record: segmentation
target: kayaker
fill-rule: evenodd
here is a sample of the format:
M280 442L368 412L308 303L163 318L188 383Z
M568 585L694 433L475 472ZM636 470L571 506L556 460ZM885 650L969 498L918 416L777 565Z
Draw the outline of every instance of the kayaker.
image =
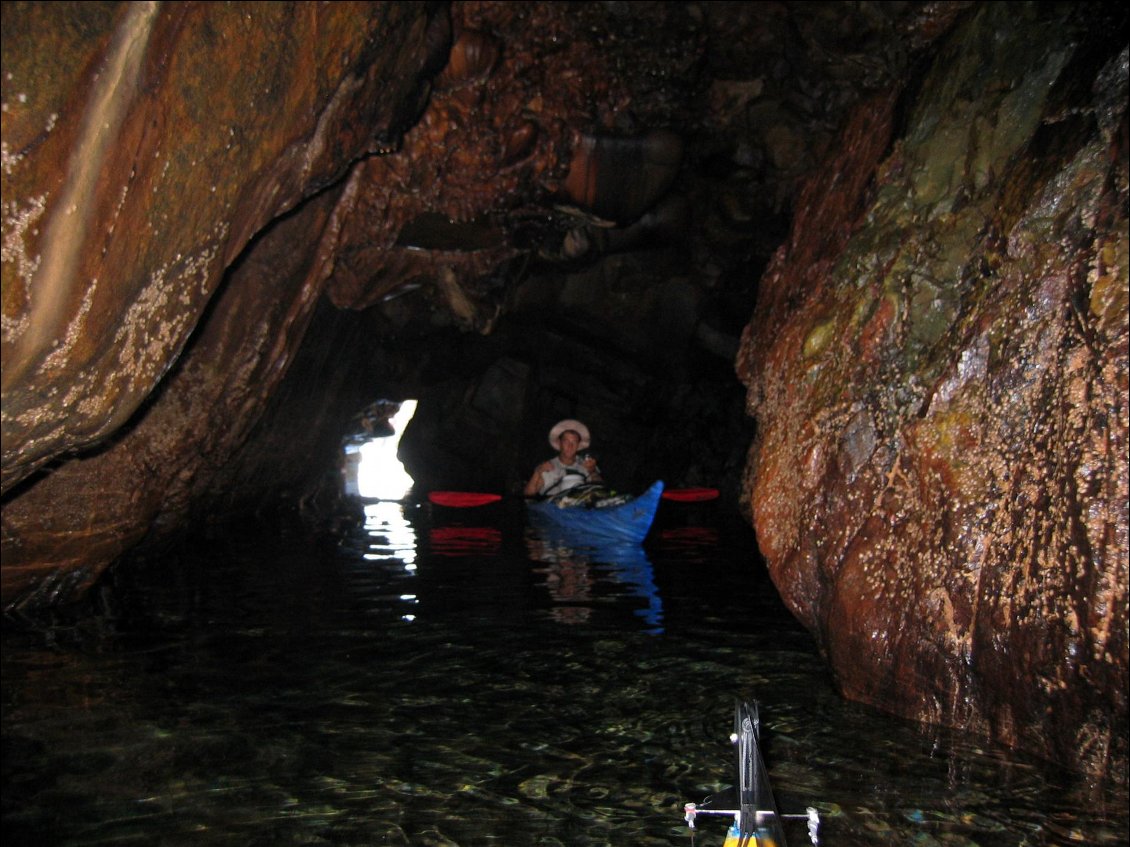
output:
M541 496L545 497L557 495L579 485L602 482L602 477L594 456L579 454L591 444L590 432L583 422L573 419L564 419L553 426L549 433L549 444L559 452L555 457L538 465L525 487L524 494L528 497Z

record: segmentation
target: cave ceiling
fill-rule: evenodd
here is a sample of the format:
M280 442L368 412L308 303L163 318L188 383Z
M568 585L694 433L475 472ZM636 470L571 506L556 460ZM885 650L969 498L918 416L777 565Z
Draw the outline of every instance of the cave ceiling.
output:
M393 152L368 159L354 174L355 205L343 230L328 295L339 308L364 308L423 287L463 328L488 332L506 295L503 271L531 275L584 267L611 253L631 252L682 241L684 254L713 278L695 282L710 287L737 273L748 296L758 272L784 236L797 183L826 153L849 107L910 73L914 57L951 23L963 4L598 3L576 4L471 4L455 6L450 62L432 81L427 107Z
M574 5L469 3L452 6L449 62L430 82L427 103L418 120L395 144L360 163L350 175L326 298L340 309L365 310L374 332L388 341L378 356L381 390L391 396L421 396L439 375L464 374L448 398L425 402L405 447L410 470L422 486L512 486L544 440L544 427L561 415L582 415L600 431L625 484L643 485L649 472L687 483L722 484L736 490L747 428L738 409L743 389L733 377L733 357L757 293L757 279L787 232L798 185L834 144L845 116L854 105L905 80L967 4L592 3ZM473 384L509 381L511 390L489 398ZM642 454L686 459L649 470ZM463 402L471 392L482 400L477 411ZM451 330L481 338L451 340Z

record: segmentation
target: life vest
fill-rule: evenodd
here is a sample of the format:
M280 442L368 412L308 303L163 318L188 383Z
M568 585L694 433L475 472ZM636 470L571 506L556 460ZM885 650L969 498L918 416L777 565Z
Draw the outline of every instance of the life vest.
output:
M552 470L542 474L543 484L541 492L542 496L548 497L565 492L574 487L588 482L589 475L580 462L573 465L564 465L557 456L550 460L553 466ZM547 484L547 477L551 478L560 474L554 482Z

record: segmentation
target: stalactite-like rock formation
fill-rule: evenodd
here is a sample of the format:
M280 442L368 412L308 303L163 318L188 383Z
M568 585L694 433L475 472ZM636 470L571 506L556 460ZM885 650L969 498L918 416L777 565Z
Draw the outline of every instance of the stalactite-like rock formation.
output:
M739 360L759 429L747 473L750 511L773 577L796 614L816 633L846 694L911 718L972 729L1094 772L1126 773L1128 524L1127 421L1127 50L1095 29L1092 17L1032 7L981 7L950 38L911 105L905 128L896 125L894 97L880 97L858 110L828 166L802 191L792 233L767 272Z

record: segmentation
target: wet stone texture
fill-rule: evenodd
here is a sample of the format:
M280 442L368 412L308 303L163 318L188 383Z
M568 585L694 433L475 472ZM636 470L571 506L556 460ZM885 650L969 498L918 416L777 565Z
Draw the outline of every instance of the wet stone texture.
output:
M1070 13L990 3L966 18L948 41L912 98L879 97L859 108L829 163L802 191L792 232L766 273L737 364L759 427L747 469L748 508L771 572L791 608L817 636L846 695L910 718L968 728L1091 772L1126 775L1128 496L1127 443L1127 50Z
M325 240L337 230L334 204L349 163L382 150L416 118L403 105L419 101L436 25L422 6L369 4L56 4L5 4L3 61L4 145L3 378L4 598L34 604L73 600L121 553L149 531L154 520L173 515L240 442L297 346L326 274ZM266 224L318 195L264 236Z
M354 4L181 4L158 11L157 4L58 4L6 5L4 50L3 479L5 491L55 456L88 445L114 431L134 412L178 356L228 267L264 225L342 176L348 163L388 143L383 137L394 133L426 59L427 18L407 7ZM291 49L279 50L280 33Z

